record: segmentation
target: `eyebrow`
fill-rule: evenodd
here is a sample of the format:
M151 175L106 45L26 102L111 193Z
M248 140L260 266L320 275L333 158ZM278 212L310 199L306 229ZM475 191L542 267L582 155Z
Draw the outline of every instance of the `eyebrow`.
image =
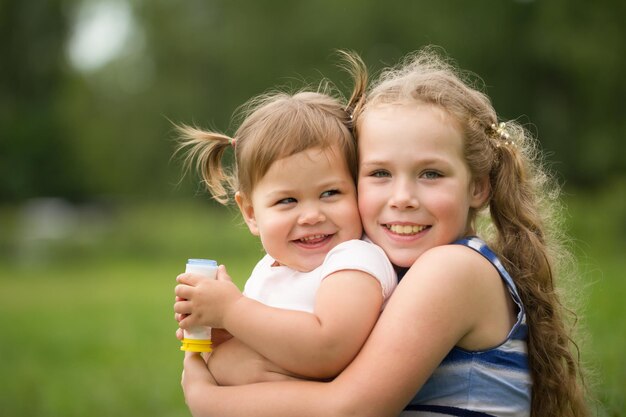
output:
M425 165L438 164L442 163L448 165L449 163L446 158L434 157L427 157L425 158L417 158L411 162L421 165ZM367 160L359 163L359 167L368 167L372 166L373 167L384 166L390 163L390 161L381 159L370 159L372 160Z
M354 184L354 181L341 178L342 179L336 178L338 179L332 179L329 181L319 184L319 188L323 188L341 187L344 186Z
M359 165L383 165L388 162L384 160L365 160L367 161L359 162Z

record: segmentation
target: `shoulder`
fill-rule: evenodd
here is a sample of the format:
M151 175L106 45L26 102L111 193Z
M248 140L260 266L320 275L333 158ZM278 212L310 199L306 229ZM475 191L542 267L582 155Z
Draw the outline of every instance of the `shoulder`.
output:
M457 244L449 244L432 248L426 251L417 259L409 270L420 269L426 268L431 271L448 275L454 273L463 276L471 276L473 272L485 270L494 268L486 258L476 251L466 246Z
M461 272L464 276L472 273L475 267L481 270L494 269L490 262L482 255L475 250L464 245L456 244L448 244L429 249L420 256L413 265L419 267L427 266L439 270Z
M361 240L352 240L340 243L328 253L322 267L322 276L325 277L335 272L349 270L362 272L374 278L380 282L383 288L383 293L386 299L390 295L397 283L397 278L393 266L382 249L373 243Z
M421 335L427 334L437 346L430 348L445 356L452 346L465 346L464 341L469 337L476 337L476 330L491 322L488 306L501 295L502 283L497 271L483 256L472 249L461 245L452 244L433 248L423 253L415 262L397 286L384 311L396 322L404 326L406 331ZM481 334L480 345L487 345Z
M498 272L492 264L482 255L474 250L463 245L451 244L436 247L428 250L420 256L402 279L402 283L408 286L418 286L421 291L426 291L440 295L447 298L451 302L457 303L466 308L475 311L477 307L500 295L503 284Z

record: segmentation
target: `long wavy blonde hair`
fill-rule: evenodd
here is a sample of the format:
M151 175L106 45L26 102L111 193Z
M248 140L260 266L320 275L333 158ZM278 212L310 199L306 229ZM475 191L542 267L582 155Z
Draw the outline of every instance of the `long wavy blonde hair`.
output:
M571 310L565 308L556 281L557 271L564 274L571 269L560 268L571 262L572 258L563 240L559 225L559 187L547 171L537 142L530 133L515 121L507 122L505 128L500 130L499 120L489 98L477 88L470 74L462 72L435 47L428 47L406 57L400 65L383 71L375 82L369 87L366 68L359 56L350 52L341 52L346 69L353 75L355 87L349 102L358 139L358 120L366 108L385 103L428 103L443 109L459 123L464 137L464 156L474 178L487 176L490 181L491 194L483 210L469 214L473 228L478 228L505 265L514 280L526 309L529 332L529 363L533 382L531 416L588 416L578 348L573 337L573 330L577 317Z

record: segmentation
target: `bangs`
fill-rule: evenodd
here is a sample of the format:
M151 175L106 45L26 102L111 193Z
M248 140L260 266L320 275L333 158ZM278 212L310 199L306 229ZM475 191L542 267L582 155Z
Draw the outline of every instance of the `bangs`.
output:
M259 145L254 147L247 146L241 153L242 166L253 167L250 172L241 172L249 178L251 188L266 174L272 164L276 161L313 148L319 148L323 150L336 146L346 159L351 170L353 165L356 172L356 144L344 120L337 115L326 111L318 105L314 105L289 97L288 99L276 101L265 107L262 115L256 114L250 117L254 119L254 129L244 133L248 135L247 143L254 143ZM250 163L242 163L245 159Z

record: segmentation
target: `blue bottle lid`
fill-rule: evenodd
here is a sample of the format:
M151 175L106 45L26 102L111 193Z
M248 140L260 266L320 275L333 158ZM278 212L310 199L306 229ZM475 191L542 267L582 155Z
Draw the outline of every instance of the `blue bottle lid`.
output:
M217 267L217 261L213 260L203 259L188 259L187 264L190 265L198 265L213 266Z

